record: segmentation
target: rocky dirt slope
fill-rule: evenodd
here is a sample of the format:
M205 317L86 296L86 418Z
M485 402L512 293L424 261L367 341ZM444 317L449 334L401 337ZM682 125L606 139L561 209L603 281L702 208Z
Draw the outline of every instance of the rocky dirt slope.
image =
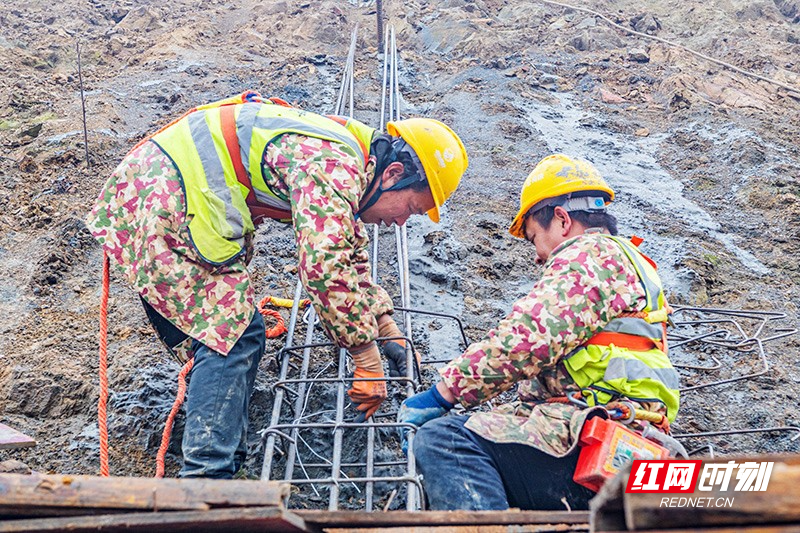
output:
M516 210L519 186L536 160L557 149L593 160L620 194L616 206L623 232L643 235L647 252L657 258L674 303L777 310L788 314L787 325L796 328L800 255L800 5L797 0L646 2L595 0L586 5L625 27L669 40L799 89L792 91L736 73L677 48L622 32L590 14L536 1L456 0L432 3L388 1L384 9L397 30L404 114L428 114L453 124L467 144L472 167L438 227L417 219L410 224L416 305L461 312L473 339L490 327L537 276L531 248L507 235L506 228ZM100 252L81 222L108 173L139 138L194 105L253 88L323 113L332 110L352 27L360 23L357 65L357 118L377 124L380 81L374 3L187 0L169 2L112 0L7 0L0 9L0 221L0 418L39 439L36 449L8 454L42 471L89 474L97 470L96 372ZM135 295L117 279L111 290L111 464L115 474L151 475L161 426L171 403L177 369L153 335ZM794 407L800 388L797 337L774 344L768 376L689 397L681 431L800 423ZM292 239L289 230L270 223L260 234L254 276L260 291L289 297L294 284ZM714 442L723 451L798 451L785 435ZM265 360L253 406L253 433L265 425L271 405L274 364ZM91 167L85 161L76 55L76 44L81 43ZM421 343L432 356L455 355L454 342L425 332Z

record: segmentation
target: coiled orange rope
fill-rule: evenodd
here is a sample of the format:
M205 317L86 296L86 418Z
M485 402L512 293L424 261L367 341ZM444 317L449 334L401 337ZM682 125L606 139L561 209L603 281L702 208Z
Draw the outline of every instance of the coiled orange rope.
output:
M266 329L266 338L275 338L288 331L283 318L277 310L268 309L264 307L270 303L272 298L273 297L267 296L259 302L258 307L259 312L265 317L271 317L277 320L274 327Z

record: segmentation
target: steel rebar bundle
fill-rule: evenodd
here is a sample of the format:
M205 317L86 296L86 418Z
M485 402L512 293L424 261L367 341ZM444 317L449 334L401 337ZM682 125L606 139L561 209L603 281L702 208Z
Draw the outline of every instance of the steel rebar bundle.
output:
M676 307L672 316L674 324L668 336L670 357L675 367L682 370L681 376L683 401L691 400L691 393L734 383L752 380L766 374L769 370L769 360L765 345L797 333L797 329L785 326L783 321L788 317L785 313L770 311L728 309L722 308ZM792 426L769 426L735 429L726 428L721 430L689 433L678 433L673 436L682 439L705 439L727 435L740 435L758 433L793 432L792 441L800 437L800 428ZM713 448L706 443L709 452L713 455Z
M344 392L354 379L348 367L349 353L328 342L316 327L318 320L313 308L309 307L300 321L301 284L297 282L285 346L276 354L280 367L278 378L273 384L275 398L269 426L261 432L264 449L261 479L282 479L299 487L310 487L316 502L325 499L319 488L327 492L329 511L344 505L372 511L376 503L376 485L384 491L378 498L387 509L404 485L405 506L409 510L419 509L423 489L416 473L413 449L414 426L393 422L396 414L388 399L374 417L363 423L348 421L355 415ZM457 321L466 344L463 326L457 317L411 308L407 229L405 225L395 229L397 274L400 305L395 309L402 314L401 328L407 344L406 376L385 378L390 392L398 386L403 397L414 393L418 383L419 367L412 337L411 317L416 313L453 319ZM388 121L400 119L400 93L397 78L398 59L394 27L384 37L383 81L380 130ZM353 116L355 98L353 77L357 28L353 32L334 114ZM377 283L380 275L378 258L381 241L379 228L374 226L372 241L372 277ZM402 426L411 430L407 457L401 456L397 434ZM306 324L303 344L294 344L302 324ZM311 406L320 404L319 397L331 408L313 410Z

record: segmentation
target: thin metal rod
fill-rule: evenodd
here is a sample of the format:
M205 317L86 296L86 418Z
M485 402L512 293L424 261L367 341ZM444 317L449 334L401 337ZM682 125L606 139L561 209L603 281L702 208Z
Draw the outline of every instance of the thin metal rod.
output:
M406 465L406 461L385 461L383 462L374 462L373 465L376 468L386 468ZM366 468L369 466L365 463L342 463L341 468ZM325 463L305 463L306 468L322 468L329 469L331 465L327 462Z
M677 434L671 435L675 438L692 438L711 437L727 435L732 435L747 434L769 432L780 432L789 431L797 433L790 439L793 441L800 438L800 427L790 426L773 426L775 427L757 428L751 428L731 430L695 433Z
M396 121L401 119L400 106L400 100L399 83L397 71L397 51L395 29L392 24L391 31L391 45L392 62L391 60L393 94L395 99L394 104L394 111L392 115Z
M759 371L744 375L731 378L713 381L689 387L679 389L681 393L697 390L713 386L717 386L760 376L766 374L769 369L769 364L762 343L760 339L748 339L748 342L755 343L758 347L759 356L760 360L764 367Z
M383 77L381 95L381 110L379 131L383 131L385 126L386 110L387 82L387 75L389 58L388 55L389 39L387 34L384 40L384 52L383 73ZM391 114L389 114L389 118L391 121Z
M382 0L376 0L376 4L377 34L377 42L380 43L383 39L383 4Z
M350 68L349 91L349 117L352 119L354 115L354 74L355 54L355 50L357 39L358 24L356 23L352 33L350 49Z
M334 434L331 467L331 478L334 484L330 487L329 498L329 510L334 511L338 509L339 487L338 481L340 472L343 433L341 429L335 429ZM353 77L355 52L357 37L357 24L353 31L348 56L348 63L350 67L348 71L348 81L350 89L350 117L353 117ZM345 391L345 383L341 379L336 388L336 412L335 417L337 423L342 423L344 419ZM338 377L343 379L346 373L347 352L344 348L338 350Z
M355 478L348 478L345 480L349 483L363 483L372 481L373 482L410 482L420 486L421 482L418 478L408 475L406 476L394 476L370 479L365 477ZM338 488L340 480L332 478L315 478L313 479L292 480L294 484L331 484L333 488Z
M336 420L337 426L334 430L334 440L332 454L331 479L333 484L330 488L329 503L329 510L334 511L338 509L339 487L338 479L341 462L341 457L343 433L342 427L343 421L344 403L345 391L343 379L346 371L347 352L343 349L339 349L339 369L338 367L339 378L343 380L337 386L336 407Z
M374 476L375 462L374 457L375 435L375 427L370 427L367 431L367 455L365 469L366 467L366 477L371 478ZM366 505L365 510L370 513L373 509L373 501L374 485L372 481L368 481L366 484L366 490L365 499Z
M713 446L710 444L706 444L708 445L703 446L687 451L687 455L691 457L698 454L703 450L707 450L709 458L713 459L715 457L714 450Z
M343 377L319 378L302 378L281 380L273 385L273 387L282 387L291 384L316 383L340 383L345 384L349 382L376 382L380 381L397 382L409 382L409 377L383 377L361 378L341 376Z
M294 406L294 414L295 418L302 416L302 411L304 404L304 395L308 381L307 377L310 364L310 359L311 348L306 348L303 353L303 357L301 365L300 378ZM292 431L292 439L288 451L284 476L284 480L291 480L293 475L294 464L297 453L297 445L295 441L298 435L298 429ZM306 344L310 344L314 334L314 329L313 322L309 321L310 323L307 329L306 336Z
M295 291L293 306L291 311L287 337L285 342L285 346L290 346L292 342L299 312L299 303L302 292L302 285L298 279ZM275 445L275 436L270 434L267 439L262 463L261 480L269 480L271 472ZM273 426L279 423L284 393L283 389L278 389L275 394L271 419L271 425ZM279 379L285 379L288 374L289 362L288 356L281 361L281 369L279 375Z
M291 429L297 427L307 429L329 429L333 430L344 429L364 429L370 427L374 427L383 429L392 428L406 428L415 432L417 428L414 424L402 422L390 422L386 423L368 422L343 422L327 422L305 423L296 423L280 424L270 427L269 430L274 431L278 431L286 429Z
M402 306L407 309L411 301L407 227L404 223L402 227L396 227L395 235L396 239L399 280ZM398 58L395 29L393 25L390 30L391 38L390 50L391 60L390 93L390 102L394 102L394 109L390 108L390 116L397 120L401 120L399 81L398 70ZM414 371L418 365L413 347L410 342L406 344L406 362L407 376L410 380L414 379ZM416 488L421 486L410 482L407 487L406 506L409 511L418 509ZM412 337L411 313L403 311L404 333L406 337ZM415 458L410 444L408 450L408 475L416 477ZM414 383L409 381L406 386L406 395L410 397L415 391Z
M82 110L82 118L84 142L86 165L87 170L91 168L90 157L88 147L88 134L86 116L86 110L82 72L81 55L80 42L76 42L77 65L78 71L80 93Z
M395 310L398 310L415 314L420 314L430 316L434 316L451 319L457 321L464 345L464 348L468 347L470 343L466 334L462 320L458 316L450 314L406 307L397 307L396 305Z

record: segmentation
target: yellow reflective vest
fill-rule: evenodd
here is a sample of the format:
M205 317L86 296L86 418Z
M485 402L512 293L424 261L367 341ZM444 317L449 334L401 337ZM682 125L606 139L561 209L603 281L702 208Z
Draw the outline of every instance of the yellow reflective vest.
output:
M564 359L565 367L576 384L584 390L584 398L590 405L605 404L620 396L634 400L660 402L666 406L668 420L674 421L680 404L679 377L667 356L666 331L669 310L655 266L628 240L613 236L604 235L616 242L631 261L646 294L646 308L641 312L624 314L612 320L576 351Z
M186 212L191 240L202 258L213 264L224 264L236 259L244 250L244 236L254 231L256 224L266 217L286 221L291 219L290 203L275 195L266 184L263 159L268 146L283 134L292 133L339 143L343 150L358 158L365 168L369 157L369 147L375 130L355 120L336 117L327 117L263 99L253 91L240 96L198 107L150 138L168 155L179 171L186 195Z

